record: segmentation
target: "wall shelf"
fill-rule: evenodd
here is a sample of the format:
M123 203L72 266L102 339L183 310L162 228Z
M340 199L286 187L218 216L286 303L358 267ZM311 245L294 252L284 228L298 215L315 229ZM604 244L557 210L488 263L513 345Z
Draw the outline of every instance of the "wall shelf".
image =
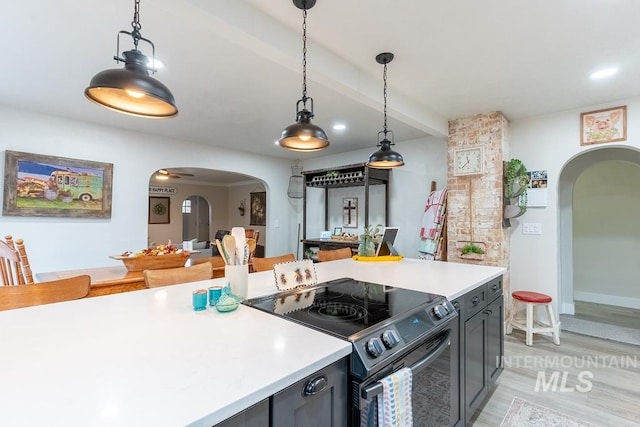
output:
M317 188L324 189L324 230L329 230L329 193L331 189L350 187L364 187L364 226L369 226L369 186L374 185L384 185L384 211L385 225L388 225L389 200L388 187L390 174L388 169L376 169L367 167L364 163L301 172L304 176L303 197L303 223L302 232L303 254L309 247L318 247L320 242L325 243L333 247L344 246L357 247L358 242L351 241L347 242L335 240L329 241L325 239L321 240L316 236L307 237L307 188Z

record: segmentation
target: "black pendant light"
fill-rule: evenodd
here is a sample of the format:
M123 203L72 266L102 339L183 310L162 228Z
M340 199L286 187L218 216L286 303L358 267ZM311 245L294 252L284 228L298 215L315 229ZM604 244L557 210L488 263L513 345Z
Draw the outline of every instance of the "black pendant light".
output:
M102 106L119 112L136 116L151 118L166 118L176 116L178 112L173 96L167 87L148 74L155 73L155 47L151 41L142 37L140 32L141 26L139 20L139 6L140 0L135 0L135 6L131 32L125 31L119 31L117 40L116 62L125 62L125 69L111 69L100 72L93 77L89 85L85 90L85 96L92 101ZM133 38L134 49L122 53L124 58L118 57L120 34L127 34ZM150 66L149 59L137 48L140 40L144 41L151 45L153 57Z
M281 147L296 151L308 152L321 150L329 146L329 140L324 130L310 122L314 116L313 99L307 96L306 77L306 54L307 50L306 43L306 24L307 10L315 6L316 0L293 0L294 5L303 11L303 85L302 98L296 102L296 122L284 129L278 142ZM307 109L308 102L310 109Z
M384 124L383 131L378 132L378 144L379 150L369 156L367 166L373 168L382 168L386 169L403 166L404 162L402 155L390 148L394 145L393 138L393 132L387 129L387 64L393 60L394 56L392 53L381 53L376 56L377 63L384 64L383 78L384 82ZM383 134L383 139L380 141L380 134ZM391 140L388 139L388 133L391 137Z

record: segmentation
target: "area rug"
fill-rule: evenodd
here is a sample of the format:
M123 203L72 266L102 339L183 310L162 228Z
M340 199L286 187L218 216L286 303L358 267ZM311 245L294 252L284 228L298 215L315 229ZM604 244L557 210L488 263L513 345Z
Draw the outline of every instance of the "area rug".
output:
M600 323L581 319L576 319L573 315L560 315L561 325L561 329L567 331L590 336L631 344L640 345L640 329L636 329Z
M543 426L548 427L596 427L596 426L565 414L516 397L514 397L509 409L500 426L501 427L539 427Z

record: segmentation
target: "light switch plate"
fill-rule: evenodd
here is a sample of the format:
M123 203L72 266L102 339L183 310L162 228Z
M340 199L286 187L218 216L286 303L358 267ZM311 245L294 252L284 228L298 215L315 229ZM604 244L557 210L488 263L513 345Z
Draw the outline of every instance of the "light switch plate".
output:
M541 235L542 233L542 224L540 223L523 223L522 226L522 232L523 234L532 235Z

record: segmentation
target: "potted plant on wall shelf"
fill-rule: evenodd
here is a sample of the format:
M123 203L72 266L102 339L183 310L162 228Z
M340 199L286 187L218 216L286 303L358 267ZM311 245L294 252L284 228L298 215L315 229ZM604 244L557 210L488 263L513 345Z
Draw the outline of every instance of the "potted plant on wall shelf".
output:
M485 243L468 241L469 242L456 242L457 249L459 249L460 253L459 257L463 259L478 260L484 260L485 250L486 246Z
M527 188L529 181L529 176L526 168L522 161L514 158L504 163L504 195L505 199L504 208L504 218L507 219L518 217L525 213L527 209ZM513 203L515 198L517 203Z

